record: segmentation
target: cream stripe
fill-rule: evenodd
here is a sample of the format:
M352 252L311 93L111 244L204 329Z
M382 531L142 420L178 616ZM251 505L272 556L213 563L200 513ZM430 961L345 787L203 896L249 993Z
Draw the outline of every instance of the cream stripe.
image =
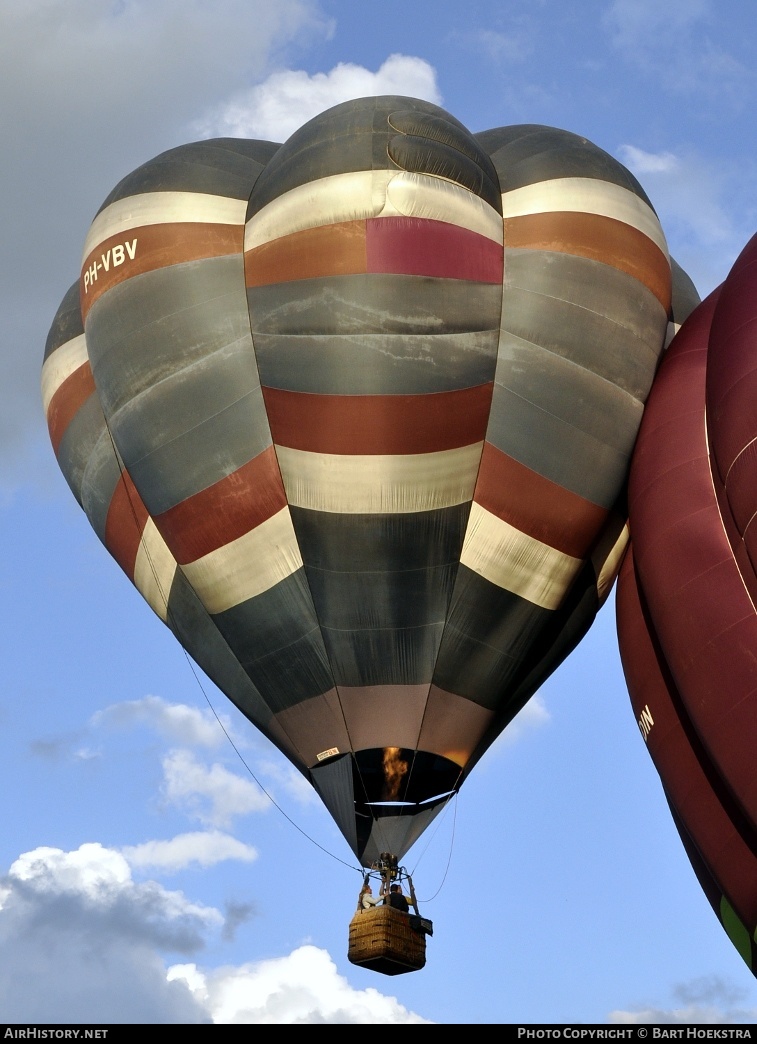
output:
M301 567L303 563L296 540L289 511L286 507L241 537L193 562L182 567L184 574L209 613L217 614L270 589Z
M73 338L56 349L43 364L41 375L41 387L44 410L46 415L53 396L67 378L88 361L88 356L85 335L81 334Z
M597 547L591 555L591 559L597 575L597 588L599 604L603 604L607 598L617 577L621 565L630 539L630 532L628 524L616 516L612 516L612 520L616 525L606 527Z
M332 513L387 514L427 511L453 506L472 500L483 444L479 442L473 445L437 452L409 455L344 455L322 454L276 446L277 457L289 503L294 506Z
M582 560L567 555L521 532L474 502L469 520L460 562L498 586L547 609L558 609L567 590L582 566Z
M669 321L667 325L666 336L663 350L665 351L670 345L673 339L679 330L682 324Z
M82 261L103 241L122 232L148 225L181 222L188 222L230 225L243 225L248 201L222 196L191 192L167 191L137 194L114 202L95 217L86 238Z
M167 605L173 581L177 567L177 563L157 529L152 519L148 518L144 529L135 561L134 576L134 584L157 615L165 622L167 618Z
M503 243L504 234L502 216L480 197L456 183L437 177L418 173L404 172L394 176L388 183L386 204L380 216L391 216L396 215L437 220L453 224L477 233L499 244Z
M367 218L391 216L421 217L451 223L478 233L500 244L503 240L502 217L486 202L468 190L446 180L428 175L387 170L353 172L325 177L290 190L265 206L246 223L245 250L250 250L265 243L308 228Z
M629 190L617 185L597 179L577 178L563 178L531 184L502 195L503 214L505 218L552 212L582 212L612 218L625 223L639 230L654 242L667 258L669 254L665 237L656 214L641 198Z

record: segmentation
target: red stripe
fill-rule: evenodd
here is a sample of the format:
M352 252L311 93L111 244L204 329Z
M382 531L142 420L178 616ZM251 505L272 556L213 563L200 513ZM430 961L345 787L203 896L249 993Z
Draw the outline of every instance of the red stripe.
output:
M129 578L133 580L136 559L144 529L149 515L129 475L124 470L116 487L108 509L105 531L105 545Z
M337 223L303 230L261 245L245 253L246 282L249 287L304 279L367 273L409 274L500 284L503 276L503 246L479 234L453 224L429 219L390 217Z
M488 283L501 283L503 276L503 249L501 245L477 233L453 224L429 219L401 217L367 219L366 229L367 271L373 273L386 273L420 275L467 280Z
M235 472L163 513L155 517L156 526L179 563L183 565L194 561L244 535L286 506L286 499L273 447L270 447Z
M448 392L411 395L359 395L343 396L286 391L264 388L263 393L274 443L285 447L319 453L338 454L415 454L441 451L473 444L484 440L494 384L488 383L476 387Z
M61 441L69 425L86 401L96 390L89 361L85 362L65 379L51 398L47 413L47 422L53 449L57 453Z
M607 510L592 503L535 472L487 442L484 447L481 464L473 499L488 511L496 515L520 531L566 554L583 559L588 556L608 516Z

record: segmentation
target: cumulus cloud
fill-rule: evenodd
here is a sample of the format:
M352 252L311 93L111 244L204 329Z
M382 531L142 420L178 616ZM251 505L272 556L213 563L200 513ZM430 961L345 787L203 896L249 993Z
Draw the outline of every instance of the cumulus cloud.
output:
M90 723L96 727L127 729L142 725L152 728L161 735L176 743L214 748L227 741L226 736L215 718L210 712L179 703L171 703L158 696L148 695L139 699L112 704L95 714ZM224 727L229 731L228 719L221 717Z
M111 188L129 171L157 153L189 139L189 125L204 108L265 77L272 67L286 64L289 48L328 37L334 27L315 0L217 0L212 5L198 0L112 0L12 0L2 3L0 129L3 145L2 243L0 247L0 294L2 298L3 336L0 345L0 474L9 487L30 481L30 472L53 483L54 458L42 443L43 425L39 393L39 372L46 335L63 294L77 277L81 249L89 222Z
M306 944L285 957L204 973L193 964L177 965L168 970L169 981L183 981L197 1000L210 1014L215 1024L430 1024L427 1020L408 1010L393 997L383 995L375 989L356 990L341 976L328 952Z
M11 866L8 877L9 886L16 894L42 902L66 900L77 909L104 914L108 920L129 922L129 932L181 951L191 951L201 944L200 932L211 925L220 926L223 918L215 909L188 902L182 892L170 892L153 882L139 884L133 882L128 862L122 854L96 843L87 843L71 853L49 847L41 847L20 856Z
M197 760L191 752L186 750L175 750L168 753L163 760L164 785L163 794L168 801L179 806L203 823L218 828L226 828L235 817L266 810L271 807L269 800L253 782L231 772L218 762L208 767Z
M224 920L218 910L189 901L181 891L167 891L154 882L135 883L124 855L92 842L70 852L45 846L23 854L13 863L4 881L0 902L0 994L0 1009L6 1022L205 1022L209 1017L184 984L168 981L159 949L190 955L202 947L207 930L220 928Z
M434 68L422 58L395 54L387 58L376 72L351 63L340 63L329 72L310 75L300 69L275 72L261 83L251 88L237 93L211 111L194 126L199 137L227 136L255 138L283 142L298 128L323 110L350 99L378 95L395 94L421 98L439 104L441 100Z
M168 840L153 840L134 846L125 846L120 850L130 867L143 869L148 868L174 873L191 865L206 867L228 860L254 861L258 855L254 848L221 831L202 831L182 834Z
M674 1004L667 1008L654 1006L640 1007L634 1010L616 1010L609 1014L607 1021L618 1024L731 1024L754 1023L757 1019L757 1010L742 1007L739 1002L746 998L747 992L717 976L708 976L675 986L673 992Z
M92 842L70 852L46 846L20 855L0 884L0 1009L6 1022L93 1023L231 1023L292 1024L425 1023L424 1019L374 989L356 990L339 974L327 951L304 945L287 956L236 967L206 969L189 962L168 968L161 954L169 951L190 958L203 944L208 934L222 927L225 938L254 912L251 904L230 904L225 922L219 910L190 901L181 891L167 891L154 881L135 883L125 854Z

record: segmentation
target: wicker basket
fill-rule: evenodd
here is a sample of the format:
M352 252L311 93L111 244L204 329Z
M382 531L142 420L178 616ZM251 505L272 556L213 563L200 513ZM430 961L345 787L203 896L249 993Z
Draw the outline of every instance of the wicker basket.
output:
M350 962L383 974L394 975L421 969L425 964L426 937L422 929L417 930L411 925L418 920L388 906L378 906L369 909L357 911L350 922L348 957Z

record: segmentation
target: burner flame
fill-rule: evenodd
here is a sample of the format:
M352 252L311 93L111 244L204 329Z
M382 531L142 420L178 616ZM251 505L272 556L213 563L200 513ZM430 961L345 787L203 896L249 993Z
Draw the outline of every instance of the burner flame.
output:
M401 747L385 747L383 754L383 767L385 780L383 800L394 800L398 798L402 782L408 771L409 766L407 761L400 755Z

